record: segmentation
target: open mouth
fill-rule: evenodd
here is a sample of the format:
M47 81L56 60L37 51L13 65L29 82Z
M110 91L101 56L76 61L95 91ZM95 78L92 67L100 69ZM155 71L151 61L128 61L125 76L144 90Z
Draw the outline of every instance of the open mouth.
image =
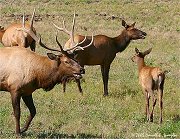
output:
M145 39L146 37L146 35L141 35L140 37L141 39Z
M74 73L73 76L77 79L81 79L82 77L82 75L78 73Z

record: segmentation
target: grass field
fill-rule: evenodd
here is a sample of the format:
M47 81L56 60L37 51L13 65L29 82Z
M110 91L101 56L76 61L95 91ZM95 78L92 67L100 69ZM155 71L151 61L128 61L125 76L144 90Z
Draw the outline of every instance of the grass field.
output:
M109 97L103 97L103 85L99 66L90 67L86 67L86 72L82 84L84 95L79 94L76 83L72 82L67 85L67 91L64 95L62 91L62 85L58 85L52 90L48 92L41 90L36 90L33 96L35 105L37 110L37 114L34 119L28 131L22 135L25 138L128 138L180 138L180 8L180 4L179 0L121 0L14 0L0 0L0 25L5 27L13 22L19 21L23 11L27 15L31 15L34 8L36 8L36 16L34 25L38 33L42 35L42 40L50 47L57 47L55 40L56 29L52 25L53 22L62 27L63 16L65 18L67 26L70 27L74 10L78 15L76 19L76 32L84 35L99 34L103 34L113 37L118 36L123 28L121 25L121 18L125 19L130 24L136 21L136 27L144 31L148 34L146 39L131 42L127 49L121 53L118 53L111 66L109 84ZM152 51L146 58L146 64L153 66L159 66L169 71L166 77L163 100L164 104L163 117L163 125L158 125L159 111L158 104L155 109L154 123L149 123L145 121L145 104L144 96L138 81L137 66L130 59L134 52L135 46L141 50L145 50L150 47L154 47ZM14 138L15 123L13 118L10 94L6 92L0 92L0 138ZM21 104L21 126L24 122L29 113L23 102ZM59 33L59 40L63 45L68 37L62 33ZM37 53L45 55L48 51L37 45Z

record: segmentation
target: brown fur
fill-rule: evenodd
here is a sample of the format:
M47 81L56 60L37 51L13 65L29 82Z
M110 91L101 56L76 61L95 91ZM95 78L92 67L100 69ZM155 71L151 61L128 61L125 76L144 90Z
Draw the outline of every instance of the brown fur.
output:
M105 96L108 95L108 84L109 72L110 66L115 57L118 52L121 52L125 50L131 41L132 40L140 39L144 39L146 35L146 33L135 28L135 23L134 23L131 25L127 25L125 21L123 19L122 24L122 26L126 27L125 28L119 36L113 38L103 35L98 35L94 36L94 40L93 45L90 46L82 51L73 52L76 54L75 59L79 62L81 66L88 65L100 65L103 79L104 87L104 94ZM83 40L84 38L84 36L80 35L75 35L74 38L75 42L79 42ZM71 39L70 39L66 42L65 47L66 48L70 48L71 46ZM82 91L79 80L77 80L77 83L80 91ZM85 44L89 43L91 38L92 37L87 37L89 40L86 41Z
M147 120L153 122L153 114L154 108L156 104L156 100L154 91L156 90L160 93L158 94L159 96L160 114L160 117L159 122L162 123L162 113L163 101L162 103L163 92L165 76L165 72L163 71L158 67L152 67L146 66L146 65L144 61L144 57L151 52L152 49L147 50L144 52L139 52L139 51L136 47L136 55L133 57L132 58L133 61L137 63L138 67L139 78L139 82L141 86L145 96L146 100L146 114ZM149 107L149 100L151 96L152 98L152 111L150 114Z
M42 88L47 91L51 90L51 89L65 77L67 76L72 77L80 77L82 72L84 72L83 68L76 62L72 59L63 54L57 55L51 54L53 53L48 53L48 57L39 55L29 50L24 48L14 47L7 47L5 48L1 48L0 51L0 88L1 91L6 91L10 92L11 96L14 113L16 124L16 134L18 135L23 132L27 130L32 120L36 113L36 110L33 102L32 93L37 89ZM24 127L20 131L20 101L21 97L30 111L30 115Z
M0 40L2 44L6 47L8 47L17 46L26 48L30 46L31 50L34 51L35 51L35 42L32 38L31 36L26 33L22 31L17 30L17 28L21 28L22 26L22 24L20 23L14 23L10 25L5 29L7 30L1 30L0 33ZM28 30L30 27L30 26L27 22L25 25ZM36 34L35 28L33 28L33 30Z

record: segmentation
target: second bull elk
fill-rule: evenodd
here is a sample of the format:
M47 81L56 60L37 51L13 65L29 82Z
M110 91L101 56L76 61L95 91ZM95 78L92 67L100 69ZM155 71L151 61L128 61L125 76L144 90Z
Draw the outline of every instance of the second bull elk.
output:
M22 28L17 28L17 30L22 31L27 33L37 42L43 47L49 50L59 52L58 56L52 53L48 53L47 56L42 56L24 48L15 47L11 47L1 48L0 51L0 90L2 91L6 91L10 92L15 119L16 125L16 135L18 136L27 130L30 124L36 113L36 109L33 102L32 94L36 89L43 88L46 92L52 89L56 84L60 83L63 78L69 77L73 77L77 79L81 78L85 71L77 62L68 56L67 51L63 50L63 49L59 42L58 43L60 50L47 47L43 42L42 44L41 38L38 38L34 32L30 29L26 28L24 20L24 15L23 18L23 23ZM20 101L21 97L28 108L30 112L30 114L23 128L20 130ZM77 44L75 44L74 49L83 49ZM57 41L57 35L56 38Z
M36 43L35 45L35 40L33 40L33 38L28 34L22 31L15 29L18 28L22 27L22 24L20 23L14 23L10 25L5 29L2 27L1 26L0 33L0 42L6 47L10 47L15 46L22 47L26 48L30 46L30 49L33 51L35 51ZM31 24L27 23L26 22L25 26L27 29L31 29L36 35L36 31L34 27L33 26L33 22L35 14L35 10L34 9L30 23Z
M75 57L75 58L83 68L85 64L90 66L93 65L99 65L101 66L101 70L104 86L104 96L108 96L108 83L110 66L112 62L116 56L117 53L120 52L124 51L132 40L143 39L145 39L146 33L136 28L135 27L135 23L128 25L123 19L122 21L122 25L124 29L119 36L115 37L112 38L104 35L95 35L94 37L94 41L92 45L82 51L74 51ZM75 35L69 39L66 43L64 47L66 49L67 49L71 48L73 44L82 41L85 37L86 36L79 35ZM61 31L63 31L67 34L67 30L65 27L64 20L63 23L63 28L61 28L54 24L55 27ZM82 91L80 84L80 80L76 80L77 83L80 91L81 93ZM82 45L86 44L90 42L89 37L86 38L88 38Z

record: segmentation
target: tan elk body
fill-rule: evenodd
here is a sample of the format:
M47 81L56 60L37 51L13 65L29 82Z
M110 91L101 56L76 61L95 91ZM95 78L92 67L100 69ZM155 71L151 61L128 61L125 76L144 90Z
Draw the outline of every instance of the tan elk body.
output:
M86 65L99 65L101 66L101 70L104 86L104 95L107 96L108 94L108 83L110 66L115 57L118 52L121 52L125 50L131 41L131 40L144 39L146 35L146 33L134 27L135 23L131 24L133 25L128 25L123 19L122 22L122 26L125 28L118 37L109 37L105 35L96 35L92 38L94 38L93 44L87 48L86 48L82 51L75 51L73 52L75 56L74 57L80 64L83 68L85 64ZM71 48L73 43L81 42L85 37L86 36L80 35L76 35L72 37L66 42L64 49L68 49ZM63 28L61 28L54 24L55 27L61 31L64 31L66 34L67 32L63 21ZM76 80L80 93L82 90L80 84L80 80ZM90 37L87 37L87 40L81 45L88 44L90 41ZM64 85L66 84L65 82ZM65 92L65 87L64 90Z
M25 32L18 30L17 29L17 28L21 28L22 27L22 23L14 23L10 25L5 29L2 27L1 26L0 33L0 42L6 47L10 47L15 46L22 47L26 48L30 46L30 49L33 51L35 51L35 40L33 40L33 39L30 35ZM36 31L34 27L33 26L33 22L35 11L34 12L32 16L32 20L31 18L30 25L29 23L25 23L25 27L28 29L32 28L31 29L36 35Z
M136 55L132 57L132 60L137 63L138 67L139 78L139 82L141 86L145 96L146 104L146 114L147 120L153 122L153 114L157 99L155 95L155 91L157 90L158 91L159 101L160 113L160 117L159 122L162 123L162 115L163 103L162 96L163 98L163 93L165 77L165 71L164 71L158 67L151 67L146 65L144 61L144 57L150 53L152 49L152 48L149 49L144 52L140 52L136 47L135 52L136 50ZM152 109L151 114L149 108L150 102L149 104L150 96L152 99Z

